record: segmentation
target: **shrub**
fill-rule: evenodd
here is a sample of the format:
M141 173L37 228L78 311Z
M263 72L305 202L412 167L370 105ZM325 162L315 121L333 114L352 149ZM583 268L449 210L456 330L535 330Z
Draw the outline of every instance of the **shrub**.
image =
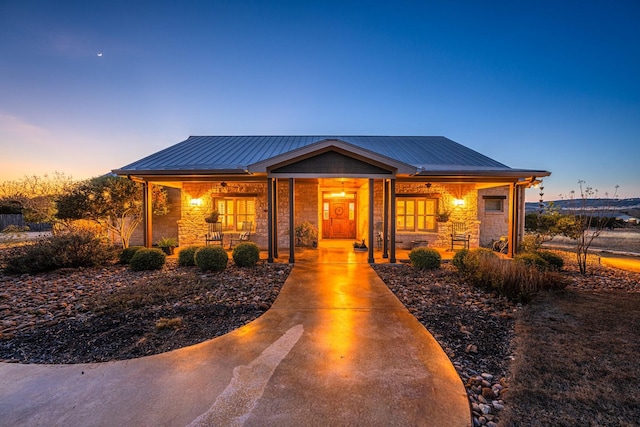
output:
M527 253L519 254L514 257L514 262L523 264L527 266L534 267L540 270L549 270L549 263L544 259L536 254L537 253L529 252Z
M213 246L209 247L202 247L197 250L194 255L195 265L204 271L221 271L225 269L228 261L228 256L225 250L219 246Z
M535 267L521 262L506 260L502 260L497 257L480 257L476 269L466 275L467 279L472 285L494 291L514 302L525 303L529 302L537 292L545 290L557 290L565 288L568 284L566 279L558 273L547 271L541 271Z
M135 271L152 270L157 270L162 269L166 261L166 256L164 252L157 248L144 248L137 251L130 260L130 268Z
M254 267L259 260L260 254L259 248L255 243L251 242L244 242L234 247L232 254L233 259L236 265L243 267Z
M6 272L18 274L43 272L63 268L69 268L88 267L105 264L113 261L116 256L115 248L110 244L89 231L78 230L40 239L33 243L17 248L4 258Z
M535 254L542 258L549 264L549 269L559 271L563 269L564 264L564 260L561 256L549 251L536 251Z
M541 248L542 242L542 238L535 234L525 234L519 246L518 250L524 252L531 252L536 251Z
M465 259L469 252L469 250L467 249L462 249L457 251L456 252L452 259L452 263L458 270L459 271L465 271Z
M129 264L131 260L131 259L137 251L144 248L144 246L130 246L130 247L123 249L120 254L119 258L119 262L122 264Z
M181 266L195 266L195 252L202 246L188 246L188 247L181 249L178 254L178 264Z
M428 248L417 248L412 250L409 254L409 258L413 267L421 270L435 269L439 268L441 263L441 256L436 250Z
M486 248L475 248L470 250L464 258L464 270L467 271L472 272L476 270L482 262L486 260L491 261L499 260L498 256L495 252L490 249Z

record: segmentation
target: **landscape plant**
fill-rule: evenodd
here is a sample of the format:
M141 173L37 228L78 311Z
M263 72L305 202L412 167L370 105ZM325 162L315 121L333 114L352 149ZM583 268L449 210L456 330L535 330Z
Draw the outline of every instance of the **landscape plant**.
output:
M258 247L255 243L251 242L243 242L234 247L232 254L233 259L235 264L241 267L254 267L260 259L260 251Z
M106 230L112 232L120 238L121 243L124 248L128 247L131 235L142 221L143 217L143 186L138 182L112 175L107 175L88 180L78 184L72 190L58 198L56 202L58 219L69 221L81 219L89 220L98 224ZM165 215L168 211L168 200L166 191L162 186L152 185L152 203L154 215Z
M519 254L514 257L514 262L523 264L530 267L534 267L540 270L548 270L550 267L548 262L544 259L534 252L528 252Z
M157 242L157 246L162 249L165 254L169 255L173 255L174 251L174 248L178 246L178 243L177 239L170 237L166 237L161 239Z
M455 265L469 284L477 287L496 292L514 302L525 303L529 302L537 292L544 290L553 290L562 289L568 285L565 278L557 273L549 271L548 264L543 258L534 254L527 254L519 255L517 260L502 260L490 250L485 248L477 248L466 252L458 251L461 253L457 258ZM538 269L538 263L544 263L546 268Z
M126 248L125 248L120 252L119 261L122 264L129 264L131 260L131 259L137 251L144 248L144 246L131 246Z
M194 256L195 264L203 271L221 271L226 268L228 261L228 255L222 247L218 246L206 246L200 248L196 251Z
M429 248L417 248L412 250L409 254L409 258L413 267L421 270L425 270L436 269L440 267L441 263L441 257L437 250Z
M295 233L296 239L299 245L306 246L312 246L313 242L317 241L318 231L316 227L311 223L306 221L295 227Z
M106 264L114 261L116 257L116 251L110 243L90 232L82 230L78 231L64 232L55 235L39 239L34 242L14 248L4 257L5 271L11 274L36 273L54 270L60 268L70 268L87 267Z
M130 267L133 271L158 270L162 269L166 261L166 254L161 250L157 248L144 248L135 252L129 263Z
M24 221L32 223L49 223L53 224L57 222L55 199L71 191L75 184L72 177L59 172L55 172L51 174L25 176L18 180L3 181L0 185L0 205L13 212L20 213L24 216Z
M604 198L600 198L598 194L598 190L587 185L585 181L579 179L579 196L572 190L568 199L569 203L569 214L564 217L566 218L565 224L560 226L564 235L576 241L575 253L577 261L581 274L587 274L587 259L588 251L594 239L598 237L607 226L607 221L600 220L600 218L606 217L608 213L612 212L617 198L617 191L619 187L615 185L615 191L611 199L606 192Z
M467 249L461 249L457 251L456 251L452 259L452 263L458 270L459 271L464 271L465 269L465 259L469 252L469 250Z
M545 260L548 264L550 269L558 271L562 270L564 266L564 259L560 256L550 251L543 250L540 250L533 252L538 256Z
M195 252L202 246L191 245L193 246L188 246L180 250L178 254L178 264L181 266L195 266Z

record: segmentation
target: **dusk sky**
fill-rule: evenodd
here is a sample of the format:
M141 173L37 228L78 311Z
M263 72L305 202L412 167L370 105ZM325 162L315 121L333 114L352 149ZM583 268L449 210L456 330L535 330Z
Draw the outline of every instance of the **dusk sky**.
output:
M551 200L576 188L580 178L604 193L618 184L620 197L640 197L640 1L445 2L255 1L160 2L128 1L121 2L0 0L0 181L59 171L80 179L103 174L195 135L442 135L512 167L550 170L553 175L545 180L545 199ZM537 191L528 190L528 200L537 200Z

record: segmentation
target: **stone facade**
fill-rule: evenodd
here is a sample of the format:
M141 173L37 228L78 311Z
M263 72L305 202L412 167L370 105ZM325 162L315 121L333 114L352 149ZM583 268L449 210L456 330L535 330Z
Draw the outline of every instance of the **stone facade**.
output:
M509 186L477 190L474 184L434 184L398 182L396 186L396 195L420 195L437 199L438 213L449 213L449 221L436 223L436 232L396 232L396 244L398 248L411 249L413 242L426 240L431 247L449 248L451 244L451 222L464 222L469 229L471 247L485 246L508 232L508 198L504 203L504 212L485 212L483 196L509 196ZM252 240L262 248L267 248L267 182L235 182L224 187L217 183L184 182L180 198L180 217L172 220L177 224L177 235L181 245L204 245L208 226L204 219L213 209L213 199L217 197L253 195L256 201L256 218ZM323 190L318 182L307 180L295 180L295 225L307 221L317 227L321 237L321 194ZM277 191L277 220L278 248L289 248L289 179L278 180ZM368 219L369 179L358 180L355 190L357 197L357 241L367 237L369 228ZM374 187L374 224L383 220L383 184L381 180L375 180ZM154 218L154 236L171 237L166 229L155 230L160 225ZM201 199L201 206L191 206L191 199ZM229 242L231 232L225 234L225 245ZM456 205L455 199L463 201Z
M478 247L480 238L480 222L478 218L478 194L473 184L443 184L433 183L428 187L423 183L397 183L396 188L396 195L417 194L438 199L438 213L449 213L449 221L436 223L437 232L430 232L396 233L396 241L397 247L410 249L415 241L425 240L429 242L429 246L443 248L449 248L451 244L451 222L462 222L466 224L470 235L470 247ZM454 199L463 200L462 205L454 205Z

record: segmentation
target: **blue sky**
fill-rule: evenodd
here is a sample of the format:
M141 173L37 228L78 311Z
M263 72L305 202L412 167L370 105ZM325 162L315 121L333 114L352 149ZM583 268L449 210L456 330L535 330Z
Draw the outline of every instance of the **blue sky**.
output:
M621 197L640 197L640 1L447 2L247 1L173 2L115 2L0 0L0 181L59 170L80 179L105 173L194 135L315 134L402 135L443 135L515 168L549 169L553 174L545 182L545 198L551 200L576 188L580 178L603 192L612 192L618 183ZM538 199L537 191L529 191L528 199Z

